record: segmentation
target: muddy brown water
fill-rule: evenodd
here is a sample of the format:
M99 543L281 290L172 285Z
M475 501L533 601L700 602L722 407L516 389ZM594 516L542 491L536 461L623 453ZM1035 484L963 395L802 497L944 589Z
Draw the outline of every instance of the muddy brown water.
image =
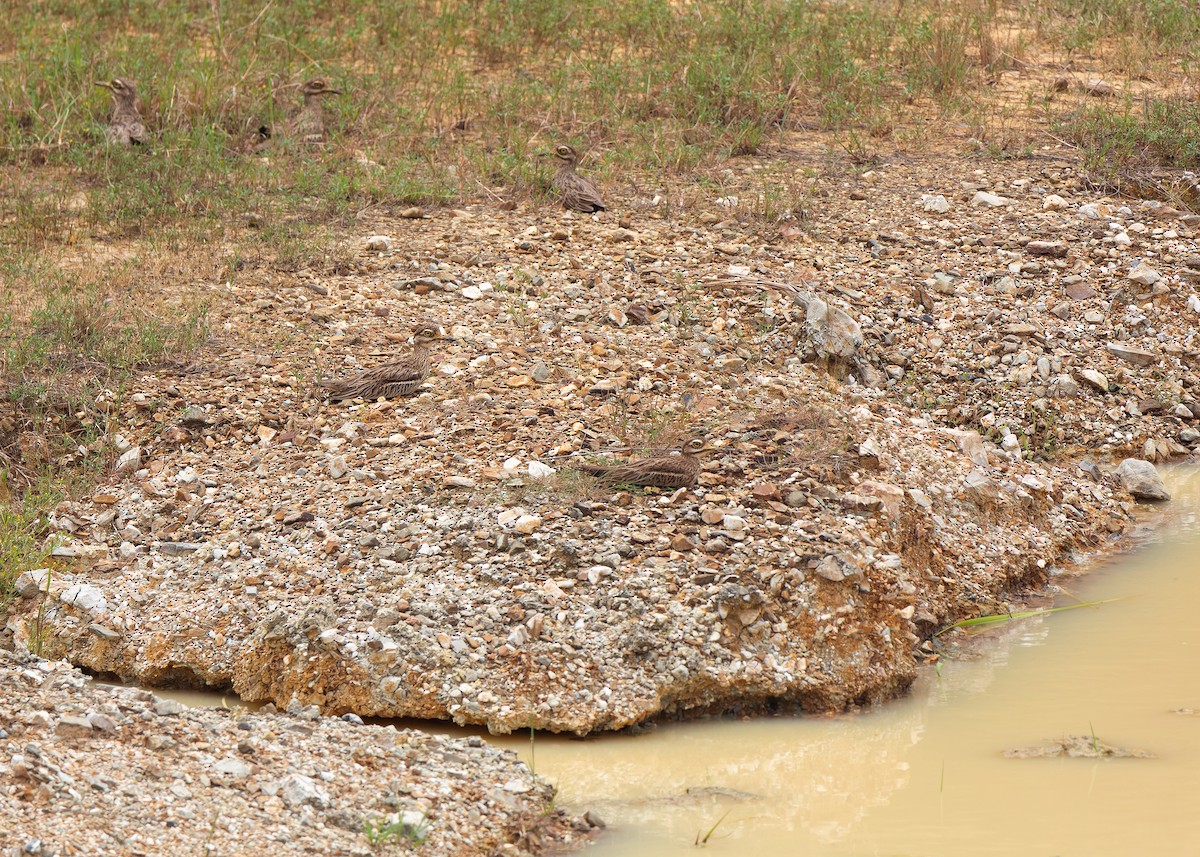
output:
M663 857L701 853L766 857L789 855L1128 855L1145 851L1200 855L1200 469L1179 470L1167 476L1174 498L1158 541L1066 586L1072 595L1057 602L1119 600L1007 624L970 649L971 656L943 659L940 671L925 668L909 696L869 712L839 717L726 720L667 725L642 734L601 736L583 741L545 736L488 737L515 751L559 788L559 804L569 810L593 810L608 822L609 831L589 852L597 857ZM1045 744L1067 735L1092 735L1108 744L1152 752L1154 759L1004 758L1003 750ZM189 704L220 704L215 695L179 694ZM464 734L424 723L433 732Z

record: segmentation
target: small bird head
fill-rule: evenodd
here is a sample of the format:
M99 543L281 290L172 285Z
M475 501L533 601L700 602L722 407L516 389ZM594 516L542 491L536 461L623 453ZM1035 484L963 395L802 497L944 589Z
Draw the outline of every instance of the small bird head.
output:
M435 323L431 322L420 322L414 328L413 340L415 344L426 345L439 340L448 339L453 339L446 334L444 329Z
M325 95L341 94L341 91L329 87L324 79L315 78L306 82L301 88L301 92L306 101L313 97Z
M126 78L118 77L109 82L97 81L94 84L103 88L109 89L112 93L115 100L133 102L136 98L137 92L136 87L133 81Z
M681 446L681 453L687 455L699 457L708 455L716 451L716 448L708 445L706 438L697 436L689 439Z
M554 154L557 159L567 164L574 165L578 163L579 157L577 152L573 147L564 144L556 147Z

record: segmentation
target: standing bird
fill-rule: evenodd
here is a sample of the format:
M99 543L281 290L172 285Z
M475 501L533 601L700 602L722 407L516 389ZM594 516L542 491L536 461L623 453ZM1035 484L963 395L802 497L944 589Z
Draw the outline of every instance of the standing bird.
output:
M686 441L680 448L677 456L671 455L647 458L619 465L591 464L582 464L577 467L579 471L599 477L605 482L611 484L628 484L667 488L679 488L693 486L702 467L701 458L714 451L713 447L708 446L704 438L696 437Z
M596 187L590 180L580 176L575 172L580 157L576 150L568 145L558 145L553 155L561 162L553 178L553 186L559 193L564 207L578 212L589 213L606 210L606 206L602 200Z
M106 133L107 140L118 145L138 145L146 143L146 133L142 118L137 107L137 93L135 83L130 79L118 77L109 82L96 81L94 85L111 90L114 103L114 107Z
M416 394L430 373L430 345L437 340L448 338L437 324L425 322L417 326L413 337L414 345L412 351L398 360L366 370L344 379L322 382L321 386L326 389L328 398L333 402L361 397L369 401L384 398L406 397Z
M300 111L288 118L284 125L283 134L287 139L309 144L323 143L326 137L323 104L323 96L341 94L340 90L330 88L323 79L316 78L308 81L302 86L303 105ZM273 136L272 129L266 125L259 127L258 135L262 143Z

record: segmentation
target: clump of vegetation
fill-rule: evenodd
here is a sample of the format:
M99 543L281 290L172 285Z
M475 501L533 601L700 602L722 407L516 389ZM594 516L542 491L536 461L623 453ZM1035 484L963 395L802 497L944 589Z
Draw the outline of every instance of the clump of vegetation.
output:
M7 607L14 594L13 586L17 576L25 570L43 565L51 549L44 539L38 537L45 528L44 513L58 501L56 495L42 496L30 494L14 502L7 487L8 471L0 471L0 491L4 492L0 500L0 614Z
M363 825L363 833L369 843L374 847L393 843L404 844L414 847L418 846L427 838L429 831L428 819L422 814L411 812L403 812L381 818L365 819Z
M1200 188L1156 175L1161 170L1200 170L1200 106L1192 98L1172 97L1127 103L1121 111L1098 107L1086 109L1059 120L1057 131L1080 148L1084 165L1096 183L1145 196L1176 199L1193 207L1200 198Z
M12 598L12 583L21 572L43 564L48 556L47 519L57 503L88 484L107 459L100 454L118 425L124 388L135 371L197 347L207 336L206 311L202 304L160 307L156 314L147 299L136 297L117 266L105 271L73 274L49 265L18 261L1 268L7 311L0 315L0 609Z

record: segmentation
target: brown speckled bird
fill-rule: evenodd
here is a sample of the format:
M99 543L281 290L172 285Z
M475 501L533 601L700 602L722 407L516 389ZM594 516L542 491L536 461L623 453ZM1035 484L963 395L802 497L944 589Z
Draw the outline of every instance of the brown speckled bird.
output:
M430 345L437 340L447 338L438 325L431 323L422 323L417 326L413 337L414 345L412 351L400 359L356 374L348 378L322 382L321 386L326 389L328 398L332 401L360 398L371 401L381 398L394 398L414 395L420 388L430 373Z
M582 464L577 466L578 470L601 478L604 482L612 484L628 484L667 488L689 487L695 484L702 465L701 458L715 450L706 443L705 438L696 437L685 442L679 450L680 454L648 458L617 465L595 464Z
M278 136L301 143L314 144L324 143L326 136L322 98L327 95L341 94L341 91L329 87L323 79L315 78L305 82L300 91L303 97L303 105L299 112L288 118ZM263 145L267 140L277 136L277 131L265 125L258 129L259 144Z
M559 167L553 178L553 185L560 195L564 207L578 212L589 213L606 210L606 206L602 200L596 187L590 180L580 176L575 172L580 157L576 150L568 145L559 145L555 150L554 155L559 161Z
M120 145L137 145L146 143L146 133L142 118L137 106L137 93L135 85L131 79L118 77L109 82L96 81L95 85L110 90L115 105L105 134L109 142Z

